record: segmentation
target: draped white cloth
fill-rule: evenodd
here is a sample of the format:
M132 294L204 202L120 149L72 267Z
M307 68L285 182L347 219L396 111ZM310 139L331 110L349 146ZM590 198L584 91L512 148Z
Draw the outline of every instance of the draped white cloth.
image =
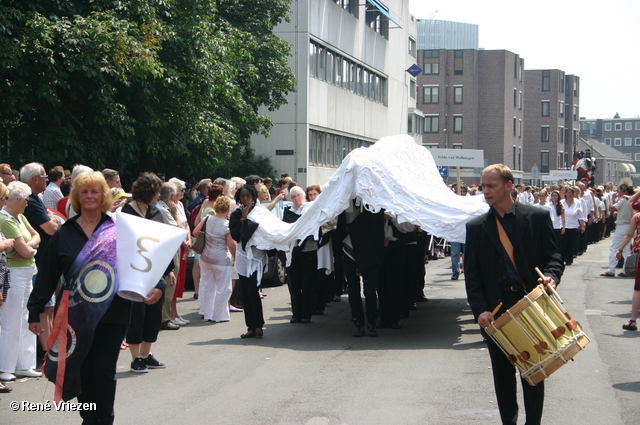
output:
M427 148L420 146L407 134L382 138L371 147L356 149L347 156L339 168L324 186L321 193L294 224L284 223L264 208L255 208L247 217L261 224L250 240L250 245L263 249L276 249L289 252L296 243L311 234L318 238L318 228L348 208L352 199L358 198L367 210L376 212L383 208L387 214L397 217L398 223L409 222L432 234L457 242L465 242L465 224L474 217L484 214L488 209L483 196L462 197L454 194L442 180L432 156Z

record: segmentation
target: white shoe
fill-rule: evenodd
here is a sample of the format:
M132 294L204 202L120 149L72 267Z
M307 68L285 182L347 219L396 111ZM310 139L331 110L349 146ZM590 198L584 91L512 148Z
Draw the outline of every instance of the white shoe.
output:
M14 374L4 372L0 374L0 381L6 381L4 382L11 381L12 381L16 379L16 376L12 375Z
M182 320L178 317L179 318L173 319L172 318L171 322L176 325L183 326L187 324L187 323Z
M32 369L29 370L19 370L15 372L16 377L17 376L24 377L41 377L42 375L43 374Z
M190 322L190 320L182 318L183 317L179 316L177 317L186 324L189 324Z

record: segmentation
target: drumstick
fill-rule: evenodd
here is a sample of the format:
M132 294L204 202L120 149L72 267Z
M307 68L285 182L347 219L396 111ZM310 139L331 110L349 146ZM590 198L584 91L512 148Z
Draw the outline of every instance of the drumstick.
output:
M551 285L545 284L545 286L551 290L552 294L553 294L557 297L561 304L564 304L564 302L559 295ZM539 268L535 267L535 269L539 276L544 280L546 277L547 276L543 275Z
M496 308L492 311L489 317L489 320L492 321L495 315L499 310L502 306L503 304L501 301Z

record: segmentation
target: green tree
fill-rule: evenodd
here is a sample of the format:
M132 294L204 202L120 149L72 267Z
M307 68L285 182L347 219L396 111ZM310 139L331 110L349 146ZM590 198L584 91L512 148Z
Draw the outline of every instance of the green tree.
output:
M3 1L0 7L0 119L3 143L8 146L9 160L16 164L36 160L51 164L84 163L98 169L106 166L119 169L125 178L135 176L138 171L148 169L175 175L205 175L247 155L249 136L257 132L267 134L273 122L258 110L262 107L277 109L294 86L293 76L287 64L290 46L272 34L273 27L286 18L288 0L149 0L74 2L59 0Z

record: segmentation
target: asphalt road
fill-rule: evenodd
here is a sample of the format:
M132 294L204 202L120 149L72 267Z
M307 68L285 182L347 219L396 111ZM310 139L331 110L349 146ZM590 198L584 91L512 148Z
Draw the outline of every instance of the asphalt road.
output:
M430 301L421 305L403 322L400 330L382 329L379 337L354 338L346 296L330 305L323 316L314 316L311 324L290 324L289 297L287 287L265 288L265 338L261 340L242 340L238 337L245 329L242 313L233 313L230 323L206 324L199 320L196 302L189 298L179 302L178 309L192 323L177 331L163 331L153 349L154 355L169 367L139 375L128 372L130 357L127 351L122 352L118 363L116 409L116 424L308 424L499 424L488 354L466 302L463 280L450 281L450 260L446 259L428 263L426 294ZM640 415L640 368L637 361L639 332L622 331L621 326L628 318L634 279L602 277L611 238L593 246L566 270L559 291L569 312L581 323L591 342L581 353L547 380L544 424L636 424ZM82 422L76 412L28 412L10 410L10 401L42 403L53 398L54 387L44 379L25 379L10 384L14 392L0 397L0 424L78 424ZM525 423L522 409L519 423Z

